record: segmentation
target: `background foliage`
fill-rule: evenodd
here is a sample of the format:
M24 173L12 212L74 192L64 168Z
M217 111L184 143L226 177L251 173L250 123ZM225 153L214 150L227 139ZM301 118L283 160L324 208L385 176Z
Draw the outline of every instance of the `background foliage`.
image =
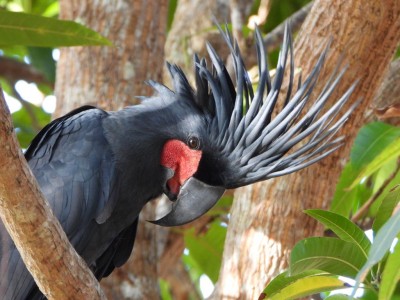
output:
M380 122L372 122L361 129L355 142L348 162L341 176L329 211L309 210L305 212L325 226L326 236L308 238L299 242L293 249L288 270L275 278L264 290L264 297L274 299L291 299L313 294L325 299L350 299L354 297L362 299L400 299L400 247L396 242L400 229L400 190L398 186L400 182L400 128ZM1 68L0 73L1 86L9 96L8 101L21 147L26 148L30 141L51 118L57 54L57 47L63 46L96 44L109 45L108 41L96 33L78 24L71 22L55 22L59 9L58 2L53 0L0 0L0 64L9 63L14 69ZM233 197L226 196L212 212L214 219L205 232L199 233L189 230L184 231L185 250L181 257L199 293L207 293L200 282L207 280L214 284L218 278L228 218L227 212ZM309 2L304 0L282 1L274 0L271 5L271 11L265 26L261 28L264 32L269 32L289 16ZM177 1L170 1L168 23L170 28L174 17ZM166 281L159 281L163 299L171 299ZM348 296L330 295L330 291L342 289L349 286L354 287L347 292ZM277 52L272 52L269 57L272 64L276 61ZM256 11L261 2L256 0L252 12ZM10 12L25 12L28 16Z

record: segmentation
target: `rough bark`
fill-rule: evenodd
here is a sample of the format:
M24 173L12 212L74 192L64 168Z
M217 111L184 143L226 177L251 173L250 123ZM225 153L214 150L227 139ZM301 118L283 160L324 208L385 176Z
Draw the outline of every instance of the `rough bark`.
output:
M6 228L13 239L24 262L40 289L48 299L106 299L99 284L85 263L75 251L43 196L37 183L32 174L19 146L13 129L10 115L1 90L0 91L0 155L2 159L0 165L0 216Z
M151 79L160 81L164 58L163 48L165 43L166 31L167 0L155 1L120 1L61 0L60 4L61 18L77 20L106 36L113 42L114 47L78 47L62 49L58 63L56 87L57 105L56 116L65 113L76 107L86 104L92 104L108 110L115 110L137 102L135 96L145 95L149 96L152 92L148 86L144 84L145 80ZM154 242L157 227L142 221L139 225L134 253L140 254L136 261L128 263L124 269L117 272L118 278L111 279L107 278L108 283L105 283L107 295L118 300L130 295L139 295L144 299L155 299L159 298L157 271L157 248ZM149 207L142 212L143 219L152 219L152 212L155 208ZM138 261L146 257L144 268L138 267Z
M396 60L392 62L383 82L376 94L373 102L371 106L377 118L381 119L385 119L385 121L395 125L399 125L400 121L400 59L396 59Z
M111 2L106 0L94 1L90 0L80 1L76 0L70 1L60 1L60 18L78 21L99 32L111 40L113 47L75 47L62 49L57 69L56 95L58 100L56 115L59 115L84 104L92 104L107 109L118 109L137 102L134 96L149 95L153 91L143 82L148 79L161 80L161 71L164 66L163 61L163 51L166 35L166 23L167 1L126 1L120 0Z
M223 43L217 31L213 29L215 17L218 21L223 23L228 21L230 12L229 5L229 0L208 1L196 0L180 0L176 9L174 20L165 45L166 60L175 63L181 67L189 78L189 80L193 80L193 55L196 53L202 57L206 55L206 41L210 42L214 48L219 49L219 54L223 59L229 54L228 49L220 47ZM168 74L164 74L164 83L169 80ZM221 49L225 49L225 53L221 53Z
M321 229L301 212L308 208L327 208L339 174L344 164L355 134L363 123L363 113L370 103L375 92L380 84L400 38L400 4L397 0L371 1L352 0L328 1L319 0L315 3L298 36L295 49L296 65L302 67L303 74L307 74L313 65L328 37L332 37L333 41L325 69L320 79L322 83L335 67L339 58L343 53L345 63L349 65L349 69L331 102L346 90L355 79L361 79L352 99L363 97L363 101L342 131L347 137L346 145L329 157L318 164L292 175L242 188L236 192L224 250L223 262L217 287L213 295L213 299L257 299L267 283L280 271L287 266L287 258L293 245L302 238L320 233Z

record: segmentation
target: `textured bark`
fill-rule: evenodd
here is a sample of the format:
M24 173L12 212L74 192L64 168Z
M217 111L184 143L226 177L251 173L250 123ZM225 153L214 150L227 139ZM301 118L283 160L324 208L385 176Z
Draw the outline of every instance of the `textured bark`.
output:
M240 47L243 49L246 44L243 34L243 29L246 24L246 21L249 14L254 1L242 0L229 0L230 8L230 17L232 25L232 33L236 38ZM268 3L260 3L260 5L268 5ZM269 8L265 7L265 14Z
M400 63L400 59L396 59L396 60L392 62L383 82L375 96L374 100L371 106L376 116L380 119L384 119L394 125L400 125Z
M122 1L61 0L61 18L79 21L104 35L113 42L114 47L78 47L62 49L57 69L56 94L58 100L57 105L56 115L64 114L72 109L85 104L95 105L108 110L112 109L117 110L127 105L136 103L135 95L145 95L149 96L152 92L148 86L144 84L144 80L151 79L160 81L164 58L163 49L165 42L166 28L167 0L155 1ZM142 295L138 298L149 299L155 299L159 298L157 271L157 248L154 242L156 235L157 226L141 222L138 229L138 235L135 243L135 253L140 254L138 259L147 258L143 263L146 267L138 267L139 262L131 262L117 272L117 278L107 278L105 291L110 298L120 299ZM143 219L152 219L149 208L142 212Z
M56 96L59 101L57 106L56 115L59 115L84 104L92 104L107 109L119 109L127 105L137 103L135 96L148 95L153 91L143 82L148 79L161 80L161 71L164 66L163 58L166 30L167 1L126 1L120 0L111 2L104 0L97 1L89 0L80 1L76 0L70 1L65 0L60 2L60 17L81 22L87 26L99 32L111 40L115 47L75 47L62 49L57 69Z
M333 41L325 69L319 82L323 82L335 67L340 55L344 54L344 62L350 65L336 94L328 105L338 98L356 79L361 79L352 99L363 97L363 101L342 131L347 137L346 145L329 157L318 164L292 175L242 188L236 192L230 220L218 285L213 295L213 299L257 299L267 283L280 271L287 266L287 258L293 245L302 238L320 233L322 229L315 222L305 216L302 211L308 208L327 208L339 174L348 156L349 150L356 133L363 123L363 113L370 103L376 90L380 84L400 38L400 3L395 0L373 1L350 0L330 1L319 0L315 3L298 36L295 49L296 65L301 66L305 75L314 64L329 36Z
M41 291L50 299L106 299L96 279L87 267L86 263L82 260L69 243L68 239L43 196L20 149L13 129L10 115L1 90L0 91L0 155L2 159L0 165L0 215L4 224L14 241L26 266L33 276Z
M198 0L180 0L176 9L174 20L165 45L166 60L170 61L178 65L183 69L189 80L193 80L193 55L196 53L202 57L206 55L206 41L210 42L214 48L219 49L219 54L223 59L229 54L228 49L219 46L224 44L217 31L212 29L214 25L215 16L219 22L224 22L228 20L230 12L229 7L229 0L208 1ZM169 79L168 74L164 74L164 83ZM225 53L220 52L224 49Z

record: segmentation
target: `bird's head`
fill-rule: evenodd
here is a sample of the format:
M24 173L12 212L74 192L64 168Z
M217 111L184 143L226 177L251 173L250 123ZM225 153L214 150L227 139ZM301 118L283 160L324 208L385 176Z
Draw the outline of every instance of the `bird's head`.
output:
M230 77L222 61L209 44L208 51L212 64L211 68L207 67L206 60L195 57L196 91L192 88L181 69L178 66L167 64L174 84L173 91L162 85L153 81L148 82L161 97L168 100L169 105L174 105L177 121L175 126L179 126L180 137L172 136L165 141L162 149L160 162L167 174L164 192L173 201L172 210L165 216L153 223L165 226L183 225L206 213L219 199L226 189L234 188L294 172L310 165L327 156L343 143L343 137L334 137L355 106L339 115L338 113L355 88L355 84L331 107L322 111L325 104L343 75L344 69L335 73L325 85L322 91L313 101L310 97L325 59L327 49L322 53L314 68L303 83L299 79L297 90L294 92L294 64L292 39L290 31L287 25L274 79L270 77L261 34L256 30L256 49L258 57L259 81L254 92L237 45L228 31L221 31L222 35L231 51L235 75L235 81ZM280 95L286 68L288 71L287 95ZM279 109L277 107L278 98L284 100Z

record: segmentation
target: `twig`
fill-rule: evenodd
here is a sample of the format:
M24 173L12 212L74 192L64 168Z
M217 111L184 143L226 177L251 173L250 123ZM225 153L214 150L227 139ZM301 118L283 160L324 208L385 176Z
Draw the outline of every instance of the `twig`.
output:
M34 82L38 84L40 83L45 84L54 89L54 84L50 82L45 77L42 73L37 70L31 65L25 63L9 57L0 56L0 75L7 79L7 80L11 82L15 82L19 80L24 80L28 82Z
M356 213L352 216L351 221L355 223L361 219L367 212L371 206L383 192L385 189L398 173L400 170L400 157L397 161L396 169L393 172L383 183L379 189L366 201Z

